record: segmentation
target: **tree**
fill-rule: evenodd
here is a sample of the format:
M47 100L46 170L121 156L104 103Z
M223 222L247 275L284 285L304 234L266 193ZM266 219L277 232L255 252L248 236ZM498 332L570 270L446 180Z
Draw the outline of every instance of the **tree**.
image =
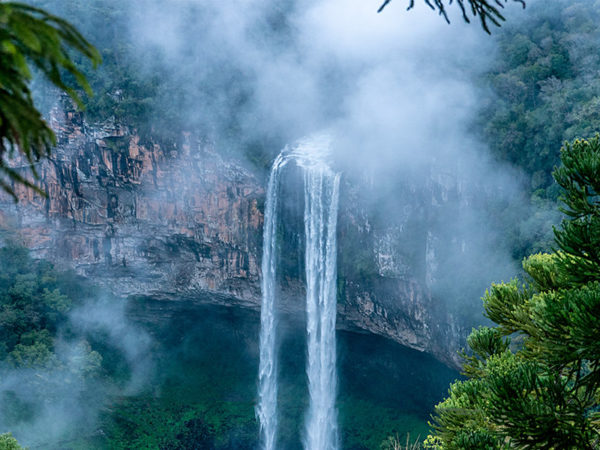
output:
M504 16L500 12L500 8L505 7L501 0L456 0L461 10L464 20L470 24L469 9L473 17L479 17L483 29L490 35L490 31L488 25L488 21L496 26L500 26L501 22L505 20ZM444 0L425 0L425 3L433 10L437 10L449 24L449 21ZM392 1L390 0L385 0L378 10L380 12ZM524 0L511 0L520 4L525 8L526 4ZM410 0L408 8L410 11L414 6L414 0ZM449 0L449 4L453 4L453 0ZM505 4L509 0L504 0Z
M5 434L0 434L0 450L21 450L24 448L19 445L17 440L13 437L11 433L3 433Z
M508 283L493 284L484 297L486 315L498 326L478 328L467 338L471 353L465 355L464 374L468 379L452 384L447 399L436 406L435 433L428 440L433 448L455 449L562 448L593 449L600 444L600 135L590 140L575 140L572 145L567 143L561 151L562 167L555 170L553 176L563 190L560 199L564 205L560 210L567 216L555 232L557 250L550 254L535 254L526 259L522 265L529 278L523 284L515 280Z
M214 437L214 431L200 418L193 418L185 422L180 432L176 435L175 440L167 442L160 446L160 450L183 450L191 448L200 448L208 450L212 450L215 448Z
M11 163L17 153L22 154L27 162L27 167L35 178L39 177L34 164L49 155L56 140L55 136L34 104L29 84L33 75L32 66L55 86L66 93L81 107L82 102L77 89L82 89L89 95L91 90L85 76L76 66L71 57L72 52L78 52L91 61L95 67L101 60L99 52L69 23L41 9L15 2L0 3L0 187L16 200L16 196L11 181L32 188L40 192L33 182L27 179L22 171Z

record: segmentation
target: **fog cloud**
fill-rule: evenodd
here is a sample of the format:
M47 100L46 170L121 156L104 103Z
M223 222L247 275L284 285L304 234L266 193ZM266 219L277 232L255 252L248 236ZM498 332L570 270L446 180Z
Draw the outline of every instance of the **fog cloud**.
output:
M402 2L393 2L379 15L380 1L315 0L207 2L192 0L141 0L129 2L131 35L137 55L150 73L156 61L147 55L161 54L161 64L168 64L171 80L185 87L185 99L177 104L188 122L209 130L219 151L237 150L241 156L252 142L262 142L273 156L287 143L324 130L333 135L337 164L351 183L364 187L364 200L385 213L388 227L395 228L405 215L406 205L417 200L399 197L398 184L420 184L419 190L442 191L443 207L431 208L438 200L421 195L418 200L436 216L421 225L432 229L431 243L447 241L428 252L441 287L432 289L451 301L464 296L480 312L479 296L491 281L508 278L519 270L511 255L507 226L515 226L518 215L531 214L519 172L492 159L473 126L484 90L479 77L490 65L495 55L495 41L483 31L477 22L465 24L457 7L450 7L451 26L419 0L409 12ZM400 233L396 245L401 246L414 237ZM520 5L508 3L506 13L514 16ZM165 107L174 100L164 97ZM448 296L449 285L456 286Z
M144 330L133 324L125 315L126 301L105 298L101 300L90 300L72 312L68 322L59 332L59 337L55 343L54 354L44 368L14 368L5 363L0 368L0 433L10 430L22 445L32 447L64 444L81 438L87 434L95 432L100 412L110 403L110 396L134 394L146 385L153 373L153 363L151 349L151 339ZM102 373L101 377L93 374L101 370L102 357L92 349L87 339L102 341L102 345L108 348L113 357L118 355L124 359L118 381L111 381Z

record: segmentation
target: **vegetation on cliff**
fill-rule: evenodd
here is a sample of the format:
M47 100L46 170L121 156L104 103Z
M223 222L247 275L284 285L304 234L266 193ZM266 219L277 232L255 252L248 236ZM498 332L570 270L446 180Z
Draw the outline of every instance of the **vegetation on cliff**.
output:
M516 213L507 220L504 212L497 218L501 223L506 222L505 228L515 260L519 260L532 253L549 250L552 246L551 226L559 221L556 206L559 189L551 176L553 168L559 164L559 150L562 144L577 137L590 138L600 129L600 117L597 106L600 95L600 82L597 73L600 68L600 36L597 24L600 19L600 4L583 0L554 0L529 4L526 13L513 16L493 37L497 44L491 63L481 74L479 82L482 101L472 127L499 163L507 162L520 170L533 213Z
M585 0L555 0L548 2L533 2L525 14L508 23L497 35L498 51L489 70L485 71L481 80L482 88L488 92L476 127L496 158L510 162L521 168L528 176L534 196L540 199L556 199L559 192L551 176L552 169L559 164L559 149L565 140L572 140L577 137L590 138L600 129L600 116L597 111L600 94L600 80L597 75L600 65L600 31L597 26L600 16L600 4Z
M47 261L33 259L26 248L11 244L0 248L0 363L4 362L14 368L51 368L59 366L65 362L55 353L60 329L65 337L77 338L72 330L65 329L68 325L68 314L88 296L92 295L90 288L70 272L59 272ZM89 344L84 338L80 343L81 349L85 350L82 356L85 362L81 369L88 374L92 374L100 369L102 358L98 352L91 349Z
M568 448L589 449L596 448L600 439L600 360L598 323L600 319L600 159L600 135L588 140L577 140L564 146L561 153L562 166L554 171L554 178L563 190L560 197L566 217L559 228L555 230L557 250L550 254L534 254L522 263L528 278L524 284L514 280L508 283L493 284L483 299L487 315L497 326L475 329L468 339L471 352L465 355L464 373L469 379L452 384L448 398L436 407L435 434L429 441L443 449L484 448L494 449L521 448Z

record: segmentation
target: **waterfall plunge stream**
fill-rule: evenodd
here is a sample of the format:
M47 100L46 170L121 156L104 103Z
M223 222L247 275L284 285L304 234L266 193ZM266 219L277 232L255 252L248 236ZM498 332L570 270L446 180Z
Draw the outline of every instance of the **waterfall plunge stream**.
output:
M261 446L265 450L275 450L277 440L277 398L276 283L277 235L279 188L282 169L292 159L301 168L304 176L304 217L305 241L307 336L308 346L307 368L308 388L310 401L305 421L304 447L308 450L334 450L338 448L337 412L335 405L337 386L335 326L336 318L336 276L337 252L336 233L340 175L331 170L326 161L329 148L329 139L324 136L301 141L291 150L285 149L274 161L269 178L265 211L264 236L262 267L262 294L258 404L256 410L260 425Z

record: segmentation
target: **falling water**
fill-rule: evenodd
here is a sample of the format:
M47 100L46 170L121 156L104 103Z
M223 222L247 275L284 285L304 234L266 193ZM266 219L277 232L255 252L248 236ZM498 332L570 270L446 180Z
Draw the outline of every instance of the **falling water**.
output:
M322 136L303 141L291 150L284 150L274 162L269 180L265 216L262 270L263 274L261 319L258 417L260 421L261 443L263 450L275 449L277 424L277 396L275 320L276 260L276 236L278 189L281 168L290 160L294 160L303 171L304 179L305 203L304 219L306 243L305 255L306 273L306 297L308 353L307 364L308 389L310 399L303 442L306 450L334 450L338 448L337 412L335 402L337 390L335 325L336 319L336 261L337 255L336 232L340 175L331 170L325 160L329 147L329 139Z
M323 143L311 142L303 144L308 147L310 158L300 163L304 170L305 209L304 216L306 242L305 257L307 291L306 296L308 353L307 370L310 403L306 418L304 446L307 450L335 450L338 445L336 400L336 348L335 333L336 311L336 270L337 254L336 235L339 183L339 174L334 173L322 160Z
M274 450L277 434L277 370L276 347L276 335L275 331L276 319L275 303L276 299L276 238L277 208L280 171L286 162L282 153L274 162L269 178L265 211L262 264L262 281L261 285L262 293L260 343L259 382L258 404L256 410L260 425L261 445L264 450Z

